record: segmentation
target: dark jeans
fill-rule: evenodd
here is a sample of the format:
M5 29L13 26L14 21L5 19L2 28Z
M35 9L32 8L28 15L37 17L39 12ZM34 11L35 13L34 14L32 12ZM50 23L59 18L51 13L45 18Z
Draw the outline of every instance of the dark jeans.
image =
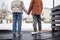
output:
M13 12L13 32L17 32L16 31L18 27L18 32L21 32L21 28L22 22L22 13L18 12ZM17 24L18 22L18 26L17 28Z
M37 32L37 22L38 24L38 31L41 31L41 19L40 15L33 15L33 24L34 32Z

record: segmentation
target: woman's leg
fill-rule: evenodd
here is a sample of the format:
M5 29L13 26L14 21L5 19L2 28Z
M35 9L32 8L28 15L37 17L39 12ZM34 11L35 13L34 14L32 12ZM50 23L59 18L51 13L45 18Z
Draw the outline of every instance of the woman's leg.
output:
M21 33L21 29L22 21L22 13L19 13L17 14L18 18L17 16L18 22L18 33Z
M13 13L13 31L15 34L17 26L17 24L16 26L17 18L16 13Z

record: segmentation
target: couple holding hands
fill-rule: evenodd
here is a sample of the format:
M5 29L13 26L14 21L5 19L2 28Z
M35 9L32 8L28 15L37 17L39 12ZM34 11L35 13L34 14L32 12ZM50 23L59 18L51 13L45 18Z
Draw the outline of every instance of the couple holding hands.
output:
M42 0L31 0L31 2L29 8L27 13L27 11L22 0L14 0L13 2L12 0L11 7L11 8L13 16L13 35L16 36L17 22L18 24L18 36L21 36L21 31L22 19L23 10L29 15L31 11L33 13L31 13L33 17L33 24L34 32L31 34L36 34L37 32L37 22L38 24L38 31L40 34L41 28L41 15L43 4L42 5ZM27 1L27 3L28 3L28 2Z

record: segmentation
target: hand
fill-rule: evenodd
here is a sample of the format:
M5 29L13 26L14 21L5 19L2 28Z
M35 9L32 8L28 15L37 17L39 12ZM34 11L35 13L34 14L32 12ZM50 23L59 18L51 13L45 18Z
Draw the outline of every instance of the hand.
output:
M31 13L26 13L29 15Z

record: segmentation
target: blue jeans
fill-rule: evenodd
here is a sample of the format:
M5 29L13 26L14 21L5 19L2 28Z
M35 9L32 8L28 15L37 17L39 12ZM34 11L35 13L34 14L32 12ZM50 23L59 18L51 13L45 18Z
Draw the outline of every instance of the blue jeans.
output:
M22 13L18 12L13 12L13 32L16 32L17 28L17 22L18 24L18 32L21 32L21 28L22 22Z
M41 31L41 16L39 15L33 15L33 24L34 32L37 32L37 22L38 24L38 31Z

